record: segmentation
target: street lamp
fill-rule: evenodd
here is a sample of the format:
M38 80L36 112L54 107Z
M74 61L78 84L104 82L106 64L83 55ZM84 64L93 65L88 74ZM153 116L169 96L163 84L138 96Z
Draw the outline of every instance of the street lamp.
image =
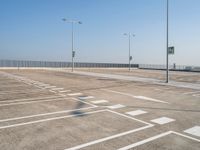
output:
M166 16L167 20L167 22L166 20L167 24L166 28L167 26L166 33L166 37L167 35L166 40L166 50L167 48L166 53L166 83L170 82L169 81L169 51L168 53L169 45L169 31L168 33L169 29L169 0L167 0L167 14L166 12L167 18Z
M130 40L131 36L135 37L135 35L129 32L130 33L124 33L125 36L128 36L129 44L129 72L131 69L131 62L132 58L130 50L131 48L131 44Z
M74 30L73 32L74 28L73 30L74 27L73 27L75 23L78 24L82 24L82 22L80 21L72 20L68 20L64 18L62 20L68 23L71 23L72 27L72 31L71 36L72 34L72 73L74 70L74 59L75 55L74 46Z

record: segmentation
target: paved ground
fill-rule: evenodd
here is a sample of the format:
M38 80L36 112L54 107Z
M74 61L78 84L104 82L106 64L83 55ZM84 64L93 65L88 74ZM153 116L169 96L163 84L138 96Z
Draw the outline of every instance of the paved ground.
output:
M5 150L20 150L24 149L33 150L37 149L42 150L89 149L93 150L100 149L113 150L117 149L126 150L126 149L147 150L161 149L168 150L199 150L200 144L200 90L191 88L183 88L174 86L162 85L146 82L141 82L112 78L97 76L83 75L67 71L33 70L2 70L0 73L0 149ZM197 73L194 73L195 78L191 73L192 83L196 80ZM128 73L119 74L126 77Z
M132 69L131 72L127 71L127 68L115 69L116 68L111 69L107 69L103 68L99 69L100 68L85 68L83 69L77 69L75 70L82 71L93 72L100 73L113 74L118 75L122 75L138 77L149 78L160 80L165 80L166 76L166 71L157 70L153 70L137 69ZM200 72L188 72L174 71L170 71L169 75L170 79L170 80L182 82L195 83L196 83L200 84Z

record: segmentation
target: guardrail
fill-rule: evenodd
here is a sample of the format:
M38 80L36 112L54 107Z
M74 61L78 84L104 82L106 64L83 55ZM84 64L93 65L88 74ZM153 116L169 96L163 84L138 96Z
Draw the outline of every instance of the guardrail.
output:
M30 61L22 60L24 61L16 60L0 60L0 67L40 67L62 68L71 67L72 65L72 63L70 62L60 62L42 61ZM91 63L77 62L73 65L75 65L75 67L79 67L82 68L86 67L97 68L127 68L128 66L128 64L110 63ZM132 64L132 67L138 67L138 65Z
M34 67L41 68L39 67L51 68L68 68L72 66L71 62L62 62L44 61L38 61L20 60L0 60L0 67ZM79 68L128 68L129 64L113 63L90 63L80 62L76 62L74 65ZM170 65L169 68L170 70L175 71L189 71L200 72L200 67L194 66L173 65L172 65ZM167 66L163 65L151 64L131 64L131 67L142 69L148 69L161 70L165 70Z
M169 70L174 71L189 71L200 72L200 67L195 66L191 66L175 65L169 65ZM166 65L149 64L138 64L138 68L141 69L147 69L162 70L166 70Z

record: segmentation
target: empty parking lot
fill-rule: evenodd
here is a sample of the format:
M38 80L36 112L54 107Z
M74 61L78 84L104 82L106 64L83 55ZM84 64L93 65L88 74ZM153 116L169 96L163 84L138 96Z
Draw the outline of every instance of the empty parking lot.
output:
M135 149L139 150L148 149L152 150L156 149L185 150L198 150L200 146L200 90L198 88L190 88L161 84L156 84L153 82L145 82L133 80L128 77L148 77L148 73L155 77L159 76L158 79L162 79L162 73L149 71L150 72L134 70L131 72L113 70L108 72L85 70L78 70L86 72L78 72L72 73L67 70L33 70L29 69L11 70L6 69L0 71L0 149L12 150L15 149L19 150L24 149L32 150L39 149L44 150L87 149L107 149L111 150L119 149L123 150L130 149ZM194 84L198 84L199 74L194 73L188 74L181 73L172 78L177 82L189 76L192 79L185 81ZM101 74L107 74L112 75L109 77ZM86 74L91 72L100 74Z

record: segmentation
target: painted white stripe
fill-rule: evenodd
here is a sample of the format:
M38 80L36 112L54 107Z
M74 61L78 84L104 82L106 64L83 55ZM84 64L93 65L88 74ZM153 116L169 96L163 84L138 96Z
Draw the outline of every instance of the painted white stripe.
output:
M41 114L33 115L25 116L21 117L11 118L0 120L0 122L5 122L17 120L31 118L45 116L58 114L70 112L81 110L85 110L94 108L96 107L88 107L84 108L70 110L58 111L54 112Z
M170 104L168 102L155 99L143 96L134 96L135 98L149 101L157 102L161 103Z
M93 99L95 97L91 96L79 96L81 97L77 97L82 100Z
M136 147L147 143L152 141L163 137L171 134L175 134L181 136L195 141L200 142L200 140L186 135L173 131L169 131L152 137L146 139L133 144L127 146L119 149L117 150L128 150Z
M106 141L116 138L126 135L136 132L146 129L152 127L151 125L148 125L146 126L132 130L126 132L120 133L115 135L100 139L93 141L83 144L70 148L64 149L67 150L76 150L86 147L96 144Z
M195 126L191 128L184 131L186 133L196 136L200 137L200 126Z
M54 88L57 86L46 86L45 89L49 89Z
M38 100L37 101L30 101L28 102L26 101L27 102L9 103L9 104L1 104L0 107L3 107L3 106L12 106L12 105L24 105L24 104L32 104L32 103L43 103L43 102L50 102L50 101L63 101L63 100L66 100L67 98L59 98L60 99L40 100L38 101ZM69 98L68 98L69 99Z
M60 93L64 93L71 92L71 90L66 90L62 91L59 91Z
M140 122L144 124L154 126L153 124L140 120L126 115L124 114L119 113L115 111L107 109L109 110L106 110L119 115L133 120Z
M137 96L130 94L122 92L115 91L106 89L102 89L102 90L110 92L115 93L122 95L128 96L134 98L145 100L150 101L156 102L170 104L168 102L155 99L143 96Z
M73 100L81 102L89 105L95 107L99 107L95 105L90 103L83 100L82 100L75 98L72 97L71 99L73 99Z
M173 133L181 136L195 141L200 142L200 140L186 135L173 131L172 130Z
M136 110L134 111L126 112L126 114L133 116L141 115L142 114L146 114L148 112L140 110Z
M142 145L149 142L160 138L168 135L172 133L172 131L168 131L168 132L163 133L152 137L141 141L127 146L119 149L117 150L126 150L136 147L140 145Z
M49 91L49 92L56 93L58 92L50 90Z
M70 96L73 96L82 95L82 93L71 93L66 95Z
M182 93L185 95L193 94L200 93L200 91L194 91L190 92Z
M90 101L95 104L105 103L109 102L106 100L98 100L94 101Z
M53 88L50 90L57 90L55 91L59 90L63 90L65 88Z
M117 109L126 107L126 106L119 104L115 104L117 105L107 106L107 108L112 109Z
M71 115L58 117L51 118L38 120L37 121L33 121L22 123L10 125L4 126L0 126L0 129L10 128L15 127L27 125L39 123L44 122L56 120L68 118L83 115L81 114L73 114L75 115ZM83 113L86 114L91 114L106 111L104 110L100 110L96 111Z
M25 101L38 100L48 99L57 98L64 97L62 96L52 96L48 97L44 97L30 98L24 99L10 100L6 100L0 101L0 104L10 102L14 102Z
M39 84L39 86L46 86L44 87L49 86L51 85L48 84Z
M159 118L151 120L151 122L153 122L161 125L175 121L175 119L170 118L166 117L163 117Z

